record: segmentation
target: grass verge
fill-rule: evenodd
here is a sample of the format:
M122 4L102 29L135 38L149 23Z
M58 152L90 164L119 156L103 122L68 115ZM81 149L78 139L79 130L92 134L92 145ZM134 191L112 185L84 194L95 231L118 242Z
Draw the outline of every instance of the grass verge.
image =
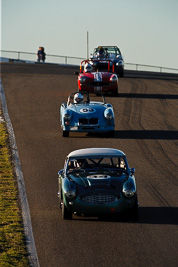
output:
M25 239L22 220L21 213L18 203L18 195L17 186L13 170L13 165L11 160L10 151L8 143L8 136L5 122L0 122L0 267L19 266L19 267L24 266L22 267L30 266L28 260L28 256L25 243Z

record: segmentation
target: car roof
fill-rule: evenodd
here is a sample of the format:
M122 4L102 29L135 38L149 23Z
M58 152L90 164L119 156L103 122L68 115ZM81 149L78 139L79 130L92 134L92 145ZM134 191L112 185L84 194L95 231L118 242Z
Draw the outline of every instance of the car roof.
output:
M117 46L113 46L109 45L110 46L98 46L97 48L102 47L106 48L104 47L108 47L119 48Z
M99 46L94 49L99 49L100 47L105 48L103 49L109 48L120 51L119 47L115 46Z
M87 149L82 149L76 150L72 152L68 155L68 158L84 158L88 157L89 158L93 157L97 158L104 157L118 157L125 156L125 153L120 150L115 149L111 148L85 148Z

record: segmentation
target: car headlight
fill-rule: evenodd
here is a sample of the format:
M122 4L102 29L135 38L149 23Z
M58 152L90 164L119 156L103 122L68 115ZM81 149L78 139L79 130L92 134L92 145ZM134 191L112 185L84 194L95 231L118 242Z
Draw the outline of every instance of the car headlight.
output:
M64 119L67 121L69 121L71 118L71 114L69 113L65 113L64 115Z
M86 77L84 76L80 76L79 79L80 82L83 83L86 81Z
M123 61L119 60L116 64L116 66L120 66L123 65Z
M116 76L115 74L111 76L110 81L113 82L117 82L118 79L117 74Z
M72 189L68 189L65 194L66 194L67 197L71 199L75 197L76 195L76 191Z
M106 119L108 120L112 120L113 119L113 115L109 113L108 112L105 116Z
M127 198L131 198L135 195L136 191L135 190L131 188L127 188L125 189L123 188L122 192L125 197Z
M113 113L111 109L109 108L105 110L104 113L104 117L108 120L112 120L113 118Z

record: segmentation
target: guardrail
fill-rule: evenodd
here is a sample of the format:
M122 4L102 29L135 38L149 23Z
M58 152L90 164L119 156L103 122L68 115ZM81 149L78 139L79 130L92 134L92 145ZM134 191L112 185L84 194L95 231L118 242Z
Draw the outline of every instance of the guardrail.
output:
M37 61L37 53L28 52L16 51L0 50L1 54L1 57L9 58L10 60L23 61ZM46 54L46 62L49 63L54 63L59 64L57 63L70 64L75 64L79 65L80 63L84 58L70 56L54 55L50 54Z
M37 61L37 53L25 52L20 51L16 51L0 50L1 56L1 57L8 58L9 58L10 61L30 61L34 62ZM154 71L159 72L178 73L178 69L159 66L148 65L133 63L125 63L125 69L131 70L142 71ZM85 58L69 56L65 56L57 55L46 54L46 63L65 64L80 65L81 60L85 59Z

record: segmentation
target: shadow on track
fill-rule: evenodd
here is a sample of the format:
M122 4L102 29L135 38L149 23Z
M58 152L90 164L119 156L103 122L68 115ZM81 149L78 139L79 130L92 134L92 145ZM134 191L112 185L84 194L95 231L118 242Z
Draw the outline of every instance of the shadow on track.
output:
M178 95L174 95L162 94L137 94L133 93L135 94L129 93L119 93L118 98L136 98L151 99L161 99L176 100L178 99Z
M137 139L144 140L142 139L153 140L178 140L178 131L160 130L115 130L114 136L109 136L108 134L102 133L70 133L69 138L101 138L122 139Z
M97 217L93 218L87 217L79 217L75 216L73 219L78 221L82 220L89 221L94 221L118 223L120 222L123 223L131 223L157 225L178 225L178 208L176 207L140 207L139 210L139 218L138 220L134 220L123 217L113 217L107 218L109 217L100 218L98 219Z
M178 225L178 208L176 207L140 207L139 210L140 216L139 223L150 224L165 224L174 225Z
M144 139L169 140L178 140L178 131L160 130L123 130L117 131L116 129L115 134L116 135L112 138L121 139Z

